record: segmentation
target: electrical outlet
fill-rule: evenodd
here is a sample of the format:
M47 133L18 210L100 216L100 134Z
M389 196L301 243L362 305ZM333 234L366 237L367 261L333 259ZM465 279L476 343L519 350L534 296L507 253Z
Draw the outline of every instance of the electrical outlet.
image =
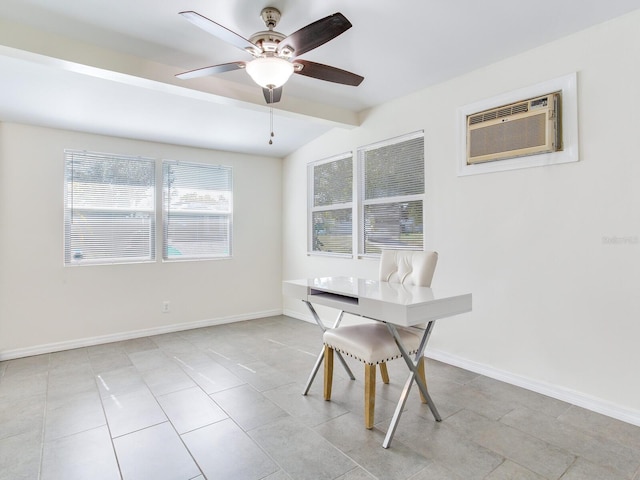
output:
M162 313L169 313L170 311L170 301L163 301L162 308Z

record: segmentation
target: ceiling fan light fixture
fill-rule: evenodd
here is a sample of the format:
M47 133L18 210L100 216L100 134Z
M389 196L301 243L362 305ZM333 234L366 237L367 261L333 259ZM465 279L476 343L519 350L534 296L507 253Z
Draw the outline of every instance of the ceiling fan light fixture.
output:
M259 57L246 64L246 71L257 84L264 88L272 89L281 87L287 81L294 71L294 67L292 63L284 59L276 57Z

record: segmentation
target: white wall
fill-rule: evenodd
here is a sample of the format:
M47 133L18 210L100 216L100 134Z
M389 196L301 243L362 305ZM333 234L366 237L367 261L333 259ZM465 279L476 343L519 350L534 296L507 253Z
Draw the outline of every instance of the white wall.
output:
M0 123L0 359L130 336L189 327L201 323L213 323L272 315L281 313L281 160L277 159L182 147L22 125ZM63 267L63 152L67 148L227 165L233 166L234 192L233 258L226 260L163 263L159 258L156 263L70 267ZM164 299L171 301L171 313L160 313Z
M306 256L306 163L411 131L424 129L427 182L426 247L441 253L433 287L454 287L474 293L474 312L438 322L428 349L434 356L568 400L640 425L640 389L638 383L640 320L640 163L637 158L640 147L640 63L640 10L628 15L387 104L364 114L362 126L356 130L331 132L287 158L284 165L284 278L301 278L318 275L347 274L376 278L377 263L365 259L331 259ZM575 163L464 177L456 176L456 109L461 106L571 73L578 72L578 104L581 161ZM309 318L301 303L284 299L285 312L301 318ZM606 243L612 236L622 241Z

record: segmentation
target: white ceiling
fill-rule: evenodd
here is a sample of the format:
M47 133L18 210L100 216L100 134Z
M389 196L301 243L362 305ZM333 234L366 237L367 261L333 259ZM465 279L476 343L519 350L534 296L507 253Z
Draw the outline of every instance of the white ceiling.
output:
M540 0L534 1L494 0L370 0L357 2L293 0L171 0L0 0L0 121L13 121L171 143L281 157L332 128L351 128L356 125L358 112L513 55L639 8L640 0ZM249 55L204 32L177 14L192 9L247 38L265 28L258 14L264 6L274 6L282 11L282 20L275 29L287 35L324 16L341 11L354 26L339 37L300 57L348 70L366 77L359 87L342 86L294 74L284 88L284 95L274 112L275 143L268 146L270 119L260 88L254 85L243 70L197 80L176 80L175 73L220 63L250 59Z

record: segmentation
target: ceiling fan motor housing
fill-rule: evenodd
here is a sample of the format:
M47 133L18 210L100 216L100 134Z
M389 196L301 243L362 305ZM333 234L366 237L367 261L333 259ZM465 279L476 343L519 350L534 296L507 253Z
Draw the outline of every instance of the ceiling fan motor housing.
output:
M254 33L249 39L250 42L254 44L258 47L265 53L271 52L271 53L275 52L277 47L280 42L286 38L285 34L271 30Z

